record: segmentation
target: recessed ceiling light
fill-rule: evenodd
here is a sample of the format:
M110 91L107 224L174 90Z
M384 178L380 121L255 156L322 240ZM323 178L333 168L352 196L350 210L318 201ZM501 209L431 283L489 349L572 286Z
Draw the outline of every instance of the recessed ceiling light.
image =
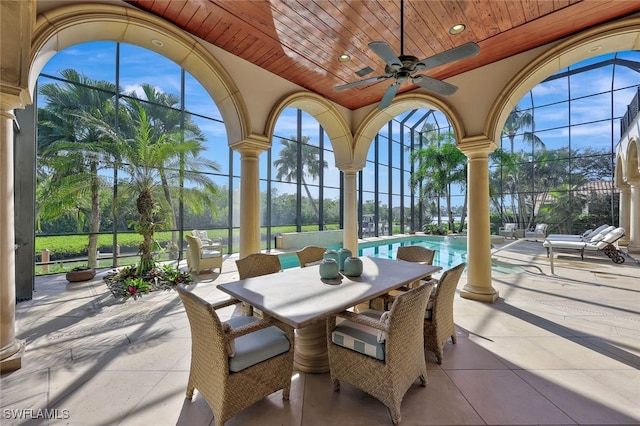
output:
M154 45L158 47L163 47L164 45L165 44L161 41L156 39L153 39L151 40Z
M602 47L600 46L595 46L590 48L589 47L588 52L592 53L593 52L595 52L601 50Z
M346 54L341 54L338 58L339 62L345 63L343 62L349 62L351 58L350 55Z
M449 30L449 33L453 35L459 34L465 30L466 28L467 27L463 24L455 24L457 25L453 25Z

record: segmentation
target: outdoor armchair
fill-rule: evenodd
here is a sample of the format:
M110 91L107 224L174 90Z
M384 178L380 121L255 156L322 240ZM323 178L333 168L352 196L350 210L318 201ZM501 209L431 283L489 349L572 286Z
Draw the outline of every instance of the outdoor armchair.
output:
M221 322L215 310L239 303L235 298L214 304L210 304L181 285L178 285L177 290L185 308L191 331L191 362L186 397L190 401L196 388L208 403L213 413L216 426L221 426L231 417L263 398L281 389L283 399L288 400L291 386L294 348L294 333L291 327L272 318L259 320L254 317L241 316L233 317L226 322Z
M222 245L220 239L220 244L204 246L199 238L189 235L185 235L188 243L187 252L187 263L189 272L194 271L198 274L202 271L215 269L218 268L222 273Z
M515 223L506 223L504 226L499 228L499 235L504 237L507 238L516 238L516 234L517 224Z
M340 381L351 384L379 400L388 407L394 425L401 421L401 403L406 393L418 378L422 387L426 386L427 374L423 344L424 340L423 329L424 314L432 285L421 285L398 296L388 312L369 310L359 314L347 310L337 315L344 319L338 323L335 315L327 319L327 342L331 377L335 391L340 390Z
M546 223L539 223L530 231L525 231L525 238L529 239L538 240L543 240L546 236L546 234L548 226Z
M212 242L211 241L206 230L199 230L196 229L192 230L192 236L199 238L203 245L208 245Z

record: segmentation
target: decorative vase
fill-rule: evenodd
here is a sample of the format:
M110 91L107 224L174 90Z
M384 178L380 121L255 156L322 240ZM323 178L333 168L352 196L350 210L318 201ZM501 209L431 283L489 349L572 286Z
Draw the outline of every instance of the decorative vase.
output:
M339 270L342 271L344 270L344 263L346 259L352 256L352 254L351 250L345 248L341 248L338 252L339 261L338 259L339 266Z
M334 259L339 266L339 256L337 251L333 250L326 250L324 254L323 255L323 259Z
M329 258L325 258L320 262L319 269L321 278L324 279L332 280L338 277L339 273L339 268L338 263L335 259Z
M357 257L348 257L344 262L344 274L347 276L356 277L361 275L363 271L363 264L361 259Z

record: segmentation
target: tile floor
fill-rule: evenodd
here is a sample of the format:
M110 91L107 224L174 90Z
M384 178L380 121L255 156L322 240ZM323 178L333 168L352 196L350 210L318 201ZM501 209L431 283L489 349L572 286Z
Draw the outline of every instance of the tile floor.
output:
M402 425L565 425L640 424L640 264L630 258L622 265L615 265L604 256L587 257L583 263L574 253L557 255L555 276L550 275L549 263L539 243L528 242L494 253L494 263L520 266L520 272L494 274L493 285L501 295L494 305L455 297L455 310L458 344L447 344L443 364L438 366L431 355L427 355L429 382L425 389L417 385L408 391L402 405ZM192 402L184 399L189 368L190 332L183 308L176 292L152 293L137 301L116 302L101 280L102 271L92 282L67 283L62 275L38 278L33 300L16 304L17 335L27 343L22 369L0 377L2 425L212 425L212 411L197 392ZM375 399L344 383L339 393L332 390L329 374L305 374L294 371L290 401L282 401L280 391L257 403L228 421L226 425L388 425L392 423L385 407ZM202 274L194 291L212 301L227 298L215 285L238 278L233 256L225 260L222 274ZM27 417L44 417L45 408L58 419L23 419ZM233 315L233 308L226 308L222 315ZM459 284L459 290L466 282L466 275Z

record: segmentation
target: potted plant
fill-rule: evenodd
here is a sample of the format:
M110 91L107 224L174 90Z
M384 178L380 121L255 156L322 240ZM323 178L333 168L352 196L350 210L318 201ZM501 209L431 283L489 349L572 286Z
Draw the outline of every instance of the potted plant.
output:
M77 282L86 281L92 279L96 274L95 268L90 268L86 266L78 266L80 267L75 267L70 271L66 272L66 279L70 282Z

